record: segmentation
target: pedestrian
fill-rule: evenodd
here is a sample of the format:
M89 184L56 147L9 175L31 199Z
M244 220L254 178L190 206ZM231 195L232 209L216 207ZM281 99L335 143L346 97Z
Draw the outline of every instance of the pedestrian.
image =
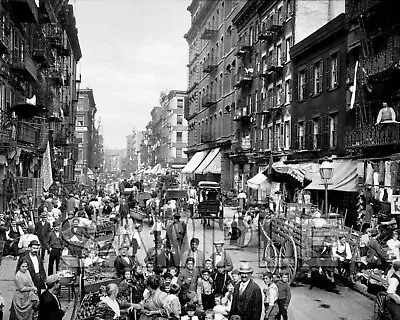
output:
M224 240L216 240L218 241L214 241L214 244L215 250L209 258L213 261L213 265L215 269L217 264L217 263L221 261L224 263L227 272L228 272L232 271L233 267L233 263L231 258L229 254L223 248L224 244Z
M32 278L34 284L37 289L38 294L40 294L42 289L45 289L45 285L46 275L44 267L43 261L39 255L40 242L36 240L32 240L28 246L28 250L18 259L21 260L25 259L28 265L28 270Z
M260 320L261 316L262 308L262 293L260 288L251 278L252 272L253 274L253 269L249 266L247 262L243 262L239 269L241 280L240 284L236 285L234 291L233 296L232 307L231 305L230 315L239 315L241 318L241 320Z
M11 225L8 231L6 231L6 235L7 239L10 243L12 254L15 260L19 259L18 258L18 243L20 239L20 238L24 233L21 227L17 225L16 221L12 219L11 224Z
M167 296L163 302L163 304L168 316L168 319L177 320L181 319L180 318L181 312L181 305L178 297L181 287L177 284L171 284L171 286L169 292Z
M223 296L228 291L227 286L228 283L231 279L225 267L225 265L223 261L221 261L217 263L217 271L213 276L212 278L213 282L213 291L214 295L218 294Z
M59 220L55 220L53 224L53 228L54 230L50 232L48 245L50 253L49 258L48 271L48 275L49 275L53 274L54 266L54 261L56 265L56 271L60 270L59 269L60 261L62 253L62 252L65 246L65 244L60 231L60 224Z
M46 212L42 212L40 216L40 220L36 223L35 228L35 233L38 237L41 245L41 252L40 256L43 261L44 259L46 250L48 250L49 249L48 244L48 238L51 231L51 226L49 222L47 220L47 214Z
M35 226L32 224L33 225L29 225L27 229L27 233L23 234L20 238L18 244L19 255L21 256L25 254L28 250L29 245L31 242L31 241L35 240L38 242L39 242L39 238L34 234L35 230Z
M181 301L185 301L187 292L192 291L197 291L197 284L199 276L198 270L194 268L194 261L195 261L193 257L188 257L186 261L185 268L183 268L179 274L178 279L178 283L181 287L180 298Z
M244 209L246 209L246 203L247 197L246 193L242 190L241 189L237 196L238 201L239 205L239 208L243 210Z
M390 299L387 299L387 309L390 315L391 315L391 319L399 319L400 317L400 261L394 261L393 264L393 268L394 272L390 278L389 279L389 285L387 291L387 293Z
M238 227L240 235L239 239L238 237L237 245L239 248L243 248L246 246L244 245L246 236L247 230L249 227L249 226L246 220L246 210L242 210L241 214L238 218Z
M268 272L267 272L263 274L263 280L266 286L266 289L264 289L264 293L265 297L264 299L265 311L265 315L264 319L267 320L275 320L279 312L279 309L277 301L278 299L278 289L277 285L273 282L273 278L272 273Z
M37 310L39 303L39 298L37 293L37 289L34 284L30 274L28 270L28 263L25 259L21 259L17 265L17 271L15 277L15 283L16 289L14 294L12 300L10 311L10 320L32 320L34 317L35 308Z
M52 274L48 277L46 281L47 290L42 293L40 297L38 317L37 320L61 320L64 316L69 306L62 307L60 302L57 296L57 292L60 286L60 276Z
M120 249L120 255L117 256L114 262L115 272L116 270L117 277L122 277L126 269L133 269L135 265L135 258L131 256L128 256L129 245L123 245Z
M153 225L150 230L150 234L153 235L154 239L161 238L162 238L162 232L167 229L166 228L159 215L157 215L154 217L154 221Z
M166 231L166 235L169 242L173 247L175 252L180 256L189 249L189 246L187 232L187 226L185 222L180 220L181 216L178 212L175 212L173 216L174 220L167 226Z
M281 272L280 279L276 284L278 288L278 300L277 300L279 311L276 319L281 320L282 317L284 319L282 320L287 320L288 318L288 312L287 314L288 307L290 303L291 297L291 290L289 282L289 276L287 271L286 270Z
M2 212L0 212L0 266L2 262L4 248L6 240L6 231L8 231L8 228L5 219L4 213Z
M162 249L160 253L156 256L154 266L156 267L160 267L163 269L167 269L173 266L179 268L180 264L179 254L178 256L175 252L173 252L171 244L168 242L166 242L164 249Z
M184 266L186 261L188 257L193 257L194 259L194 264L195 268L199 271L204 267L205 257L204 252L199 250L198 251L199 244L200 242L198 238L192 238L190 242L190 249L187 251L183 253L181 261L181 266Z
M206 269L205 269L201 271L201 276L198 280L197 287L197 295L199 300L199 304L202 306L204 311L208 310L212 310L214 306L214 297L213 284L213 280L210 276L210 271Z

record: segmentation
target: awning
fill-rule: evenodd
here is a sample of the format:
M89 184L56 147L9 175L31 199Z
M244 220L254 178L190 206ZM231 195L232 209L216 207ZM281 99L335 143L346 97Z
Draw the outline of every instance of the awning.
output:
M204 169L202 173L204 174L209 173L217 174L221 174L221 152L219 151L218 150L217 154L207 167ZM216 150L215 148L214 150Z
M156 174L161 168L161 164L157 164L151 169L150 174Z
M219 168L209 168L211 169L215 169L214 171L219 169L219 172L212 172L207 169L207 168L213 161L217 156L219 154L220 148L214 148L216 149L212 149L206 157L194 172L194 173L198 174L213 173L221 173L221 167L220 165L221 159L219 155L219 159ZM218 167L218 164L216 164L217 165Z
M306 170L304 169L304 165L296 164L285 164L281 161L280 161L273 164L272 167L277 173L286 174L290 175L291 176L295 179L302 183L303 183L305 176Z
M357 165L357 161L347 160L337 160L333 162L333 176L329 186L328 185L328 190L331 191L354 192L358 192L358 182ZM320 166L316 165L312 173L310 173L310 177L313 181L304 189L313 190L324 190L325 188L321 177L319 171L319 167Z
M187 173L185 174L193 173L196 169L199 166L206 156L208 152L209 151L198 151L200 152L196 152L190 160L182 170L182 173Z
M268 180L266 176L261 172L259 172L259 173L247 181L247 184L249 188L256 190L261 189L263 185L268 184Z

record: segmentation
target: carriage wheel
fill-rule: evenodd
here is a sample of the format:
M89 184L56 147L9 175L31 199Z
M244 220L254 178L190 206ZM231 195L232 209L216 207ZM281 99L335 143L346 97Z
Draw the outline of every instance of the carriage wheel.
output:
M387 311L386 309L386 305L387 293L385 292L381 292L376 295L376 296L374 304L374 320L390 320L392 319L390 315Z
M294 279L296 274L298 261L297 253L297 249L294 241L292 237L288 236L287 236L282 245L280 249L279 256L279 264L281 271L285 269L289 272L289 280L291 283Z
M268 238L266 242L266 245L264 251L264 257L265 265L268 271L274 274L276 270L278 265L278 252L275 246L270 238Z

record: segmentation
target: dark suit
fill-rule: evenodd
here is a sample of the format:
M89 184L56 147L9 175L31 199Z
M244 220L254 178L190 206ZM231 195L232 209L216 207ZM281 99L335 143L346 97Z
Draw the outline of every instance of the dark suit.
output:
M135 265L135 261L134 257L127 256L128 260L129 258L129 264L121 255L117 256L114 262L114 266L116 270L117 276L120 277L123 275L125 269L130 268L128 269L133 269Z
M243 293L240 296L240 282L235 287L233 295L233 299L231 308L230 315L239 315L241 318L241 320L260 320L262 311L262 293L260 287L251 279Z
M64 246L64 242L62 238L62 234L60 230L59 232L59 236L58 238L55 232L56 231L52 231L49 236L49 240L48 245L51 250L49 258L48 272L48 276L49 275L53 274L53 270L54 262L56 263L56 271L60 270L59 269L59 266L60 260Z
M44 291L40 297L38 316L37 320L61 320L65 314L63 310L62 311L59 302L47 289L46 291Z
M175 267L179 269L180 262L179 257L178 255L172 252L171 251L168 255L165 251L166 250L162 250L160 254L157 255L154 262L154 266L161 266L162 268L166 268Z
M28 265L28 271L29 271L35 286L40 294L41 290L41 289L45 289L46 274L44 268L43 261L40 256L36 257L38 258L39 269L39 273L35 273L34 266L30 256L29 251L26 252L26 253L21 256L20 255L20 259L24 259L27 261Z
M49 235L51 231L51 227L50 223L46 221L43 225L42 221L38 221L35 227L35 233L38 237L41 244L41 258L44 259L45 254L45 250L48 250L48 241Z

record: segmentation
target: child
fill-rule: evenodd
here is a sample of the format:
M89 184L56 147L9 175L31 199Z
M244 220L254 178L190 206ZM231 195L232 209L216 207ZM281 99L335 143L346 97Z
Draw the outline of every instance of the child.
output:
M182 320L199 320L198 316L195 315L196 310L196 306L194 304L190 303L189 302L186 306L186 309L187 315L182 316L181 319Z
M172 276L171 282L171 286L173 284L177 284L178 282L178 269L176 267L172 266L168 269L170 275Z
M201 273L201 278L198 279L197 286L197 294L199 298L199 303L203 306L203 310L212 310L214 306L213 282L213 281L210 275L210 271L206 269L204 269Z
M204 320L214 320L214 312L212 310L208 310L206 311L205 312L205 316Z
M204 263L204 269L209 270L210 274L210 276L212 276L214 272L213 263L214 262L210 259L206 259Z
M149 233L153 235L155 240L159 238L161 238L161 234L163 230L166 230L166 228L164 224L161 220L160 216L156 215L155 216L155 220L153 225Z
M241 279L240 278L239 271L237 269L233 269L235 270L232 270L231 275L232 281L233 279L234 284L240 283Z
M287 312L289 303L290 303L291 297L291 290L289 282L289 276L287 271L282 271L280 279L281 280L277 282L278 292L278 299L277 301L279 309L279 312L276 319L280 320L282 315L284 320L287 320L288 318Z
M217 320L226 320L229 314L229 310L228 310L227 306L226 306L222 304L222 300L223 296L218 294L219 295L216 295L214 300L215 304L215 305L213 309L214 315L214 319Z

